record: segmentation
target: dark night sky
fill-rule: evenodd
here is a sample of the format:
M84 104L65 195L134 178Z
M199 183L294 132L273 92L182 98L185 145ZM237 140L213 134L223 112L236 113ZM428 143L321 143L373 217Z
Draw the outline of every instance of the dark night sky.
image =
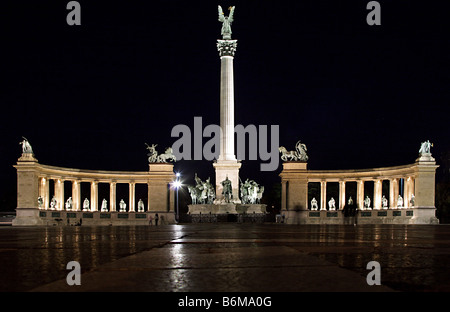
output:
M428 139L434 143L433 154L438 162L441 154L449 150L450 56L450 20L443 1L381 1L381 26L367 26L367 1L266 1L183 2L179 1L81 1L81 26L67 26L67 1L7 1L2 2L1 32L2 50L1 135L0 156L1 198L15 197L16 172L13 167L21 153L20 140L23 135L28 138L40 163L57 166L87 169L144 171L148 169L145 142L158 144L159 150L172 145L171 130L177 123L193 127L194 116L202 116L204 125L219 123L219 95L220 61L216 46L221 26L217 19L217 5L236 5L233 38L239 40L234 63L235 85L235 124L280 125L280 144L291 150L299 138L308 146L308 169L342 169L380 167L413 163L421 142ZM244 161L240 175L270 186L279 181L280 165L276 172L259 172L260 161ZM208 161L180 161L174 166L192 184L194 171L202 178L214 177L214 169Z

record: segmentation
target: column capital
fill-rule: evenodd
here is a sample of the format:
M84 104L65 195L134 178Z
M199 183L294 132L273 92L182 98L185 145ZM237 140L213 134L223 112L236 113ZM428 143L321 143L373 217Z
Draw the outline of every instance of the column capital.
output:
M219 52L220 57L225 56L229 56L234 57L236 51L237 45L237 40L222 40L218 39L217 42L217 48Z

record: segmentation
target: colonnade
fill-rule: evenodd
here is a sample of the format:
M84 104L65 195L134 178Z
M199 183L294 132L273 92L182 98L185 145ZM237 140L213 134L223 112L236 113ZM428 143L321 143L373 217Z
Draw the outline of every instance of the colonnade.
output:
M85 210L83 204L84 200L81 196L81 183L85 182L90 184L90 196L86 197L89 201L89 211L99 211L101 206L101 200L99 200L98 187L99 183L104 183L109 184L109 196L108 201L109 211L113 212L119 210L117 206L117 183L128 184L128 194L129 199L127 205L127 211L132 212L136 212L136 182L132 181L124 182L126 181L104 181L100 182L96 180L76 180L59 177L39 177L39 197L43 200L39 208L42 209L67 210L78 211ZM72 182L72 188L71 197L72 201L70 209L66 209L65 202L64 183L68 181ZM51 207L50 188L50 180L54 180L54 192L53 192L56 203L54 207ZM148 209L150 206L150 196L148 196L148 201L143 205ZM148 190L150 190L150 186L147 182Z
M368 197L371 199L370 209L382 209L383 207L382 199L384 195L388 201L387 208L409 208L414 207L410 200L414 195L414 176L405 176L403 177L393 177L386 179L379 178L377 179L343 179L339 180L331 179L308 179L308 184L316 182L320 184L320 206L318 209L323 210L327 210L330 196L327 196L327 183L339 183L339 193L338 198L334 198L336 202L336 209L343 209L348 202L350 196L347 196L346 187L347 183L352 182L356 182L356 198L351 198L359 209L364 209L365 205L364 204L365 182L369 181L373 181L373 198ZM382 194L382 187L383 181L389 181L389 194ZM400 194L402 194L403 204L401 205L398 204L398 198ZM404 182L401 190L400 182L402 178ZM288 181L281 181L285 184ZM285 185L282 189L286 189Z
M327 183L339 183L339 194L334 198L336 209L343 209L348 201L348 186L350 182L356 182L356 198L351 198L358 209L364 209L365 192L366 182L373 181L373 195L370 199L370 209L383 209L383 195L388 201L387 208L398 208L398 199L401 194L403 201L401 208L413 208L411 199L414 195L414 208L419 207L435 209L434 199L435 171L438 166L435 163L434 159L418 158L415 163L409 165L358 170L308 170L306 162L283 162L283 170L280 174L282 186L282 210L291 211L297 211L308 210L310 206L311 194L309 194L310 183L320 183L320 195L315 193L315 199L319 205L316 209L327 210L330 197L327 193ZM385 180L389 181L389 191L385 188L383 193L383 184ZM332 196L337 195L336 190ZM355 194L354 189L350 193Z
M42 210L69 211L102 211L102 203L103 199L98 196L109 188L109 194L106 199L108 212L120 212L120 207L117 189L119 184L128 184L128 200L126 204L126 212L138 212L145 211L147 218L148 212L155 213L172 223L174 219L174 189L169 186L174 180L173 164L167 163L150 163L148 171L115 171L89 170L57 167L40 164L32 153L23 153L14 167L17 169L17 202L16 217L13 225L45 225L45 215ZM149 199L141 205L136 200L136 187L142 184L147 185L147 190L142 199ZM100 222L93 213L91 223ZM89 202L89 208L82 206L86 198ZM99 185L104 183L109 186L103 190L103 184L99 193ZM129 222L134 223L136 218L130 218ZM115 218L107 218L113 222L117 222ZM129 219L121 218L120 223ZM69 187L68 182L71 182L71 192ZM66 200L68 205L66 209Z

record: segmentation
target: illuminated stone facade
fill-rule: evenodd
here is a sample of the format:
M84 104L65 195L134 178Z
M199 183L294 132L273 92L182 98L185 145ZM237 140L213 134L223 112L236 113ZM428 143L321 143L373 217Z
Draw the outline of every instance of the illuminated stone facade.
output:
M173 164L163 163L149 163L149 171L139 172L87 170L57 167L40 164L33 155L24 153L15 166L17 170L17 202L16 217L12 225L45 225L63 222L68 224L77 223L82 219L82 224L148 224L158 213L159 221L165 223L174 223L174 191L169 185L174 179ZM119 213L116 187L118 183L128 184L128 200L126 213ZM143 184L147 186L148 193L147 200L144 204L144 211L137 211L137 201L135 195L136 184ZM108 212L100 212L101 200L99 199L98 188L99 183L109 183ZM83 209L83 199L81 195L81 183L90 183L89 202L89 209ZM64 194L64 184L68 180L72 185L70 194ZM67 208L65 204L70 196L72 200L71 208ZM51 192L56 200L56 205L51 207ZM53 187L50 193L50 183Z
M432 157L419 157L415 163L409 165L359 170L307 170L307 162L283 162L283 169L280 175L282 186L282 209L281 213L286 223L295 224L344 224L350 220L344 216L343 210L350 198L346 194L346 186L351 182L356 182L356 198L353 198L358 212L352 222L361 223L393 223L416 224L437 224L438 220L435 215L436 210L435 203L435 171L438 166ZM327 184L333 182L338 183L339 194L336 199L336 212L331 212L326 205L330 199L327 193ZM312 211L308 194L310 183L320 184L320 195L316 199L319 203L319 211ZM370 209L364 208L365 181L373 183L373 194ZM389 187L388 194L383 194L382 188L383 181L388 181ZM404 203L400 208L397 203L397 198L401 193ZM382 195L388 199L389 206L382 207Z

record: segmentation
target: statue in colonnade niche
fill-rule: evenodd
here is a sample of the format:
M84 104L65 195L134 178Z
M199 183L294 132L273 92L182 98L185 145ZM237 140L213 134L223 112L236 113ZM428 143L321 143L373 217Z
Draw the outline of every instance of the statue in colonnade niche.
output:
M411 196L410 202L410 206L413 207L415 206L415 197L413 193Z
M126 204L122 198L119 203L119 211L122 212L126 212Z
M403 206L403 202L404 203L403 199L401 195L398 195L397 203L397 207L400 208L404 207Z
M101 210L102 212L106 212L108 211L107 204L107 200L104 198L102 202Z
M329 210L336 210L335 201L335 200L332 196L328 203L329 206Z
M316 199L315 198L314 196L311 201L311 210L318 210L318 203Z
M55 209L56 209L57 202L55 196L53 196L51 201L50 204L50 209L54 210Z
M85 200L83 202L83 211L89 211L90 209L90 204L88 199L86 197Z
M139 199L138 204L138 212L144 212L145 208L144 206L144 202L141 200L143 199Z
M69 197L66 202L65 205L66 210L71 210L72 208L73 203L72 198L73 197Z
M383 195L381 201L382 201L382 205L383 209L388 209L388 201L386 197L384 196L386 195Z
M349 206L353 205L353 200L351 196L350 196L348 200L348 205L351 205Z
M370 196L366 196L365 200L364 201L364 205L365 209L366 209L370 210L371 209L370 207L371 201L369 197Z
M40 209L44 208L43 207L44 202L42 196L39 196L38 199L38 208Z

